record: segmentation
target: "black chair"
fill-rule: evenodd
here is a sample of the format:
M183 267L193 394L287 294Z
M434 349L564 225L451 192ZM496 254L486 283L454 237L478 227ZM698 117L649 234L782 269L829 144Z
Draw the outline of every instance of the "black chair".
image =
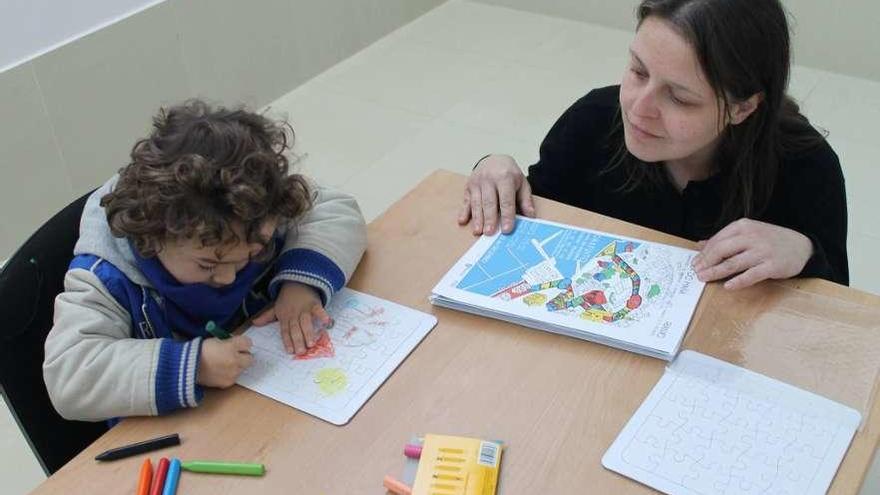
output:
M3 397L46 473L51 475L108 429L105 422L95 423L65 420L56 412L49 399L42 373L45 339L53 324L54 302L56 296L63 291L63 280L72 256L74 246L79 236L79 223L88 193L60 211L35 232L8 261L0 271L0 383Z

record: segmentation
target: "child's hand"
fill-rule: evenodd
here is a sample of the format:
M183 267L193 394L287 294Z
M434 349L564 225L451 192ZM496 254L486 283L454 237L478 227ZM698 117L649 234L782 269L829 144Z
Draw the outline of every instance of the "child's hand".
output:
M226 388L234 384L241 372L250 366L253 360L250 350L252 345L251 340L245 336L234 336L226 340L221 340L214 338L207 338L202 341L201 353L197 373L197 383L204 386Z
M728 225L707 241L701 241L701 251L694 259L694 268L700 281L708 282L734 276L723 284L726 289L738 289L748 287L766 279L783 279L793 277L800 273L813 253L813 245L811 240L799 232L783 227L763 222L746 219L741 219Z
M274 304L254 319L253 324L259 326L265 325L275 320L279 321L282 340L287 353L303 354L307 349L314 346L321 328L329 326L331 319L322 306L320 298L317 293L312 287L294 282L285 282ZM315 328L313 321L318 324L320 328Z

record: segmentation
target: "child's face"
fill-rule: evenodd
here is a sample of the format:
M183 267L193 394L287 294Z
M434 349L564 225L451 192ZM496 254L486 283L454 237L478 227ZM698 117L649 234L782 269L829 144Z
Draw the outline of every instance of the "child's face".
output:
M167 242L157 256L167 271L179 282L183 284L201 283L214 287L221 287L232 284L235 280L237 272L246 266L250 260L266 249L274 234L278 220L268 220L260 230L260 236L266 243L247 243L242 242L226 246L203 246L197 239L187 238ZM245 239L243 226L239 224L232 227L239 239Z

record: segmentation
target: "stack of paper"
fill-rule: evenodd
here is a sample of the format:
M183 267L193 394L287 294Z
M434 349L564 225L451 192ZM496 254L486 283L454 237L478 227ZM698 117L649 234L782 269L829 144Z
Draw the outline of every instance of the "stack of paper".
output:
M497 234L480 238L434 287L431 302L437 305L503 320L529 327L587 340L671 361L677 353L704 287L691 267L695 251L617 236L546 221L518 217L515 231L507 235Z

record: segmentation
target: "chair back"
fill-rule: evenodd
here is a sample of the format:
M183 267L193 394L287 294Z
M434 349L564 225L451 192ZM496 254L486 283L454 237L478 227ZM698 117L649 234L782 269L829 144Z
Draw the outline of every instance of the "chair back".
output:
M65 420L56 412L50 401L43 378L44 342L53 325L54 303L56 296L64 290L63 281L73 254L73 249L78 239L80 219L89 193L78 199L53 216L28 239L0 270L0 382L4 399L46 473L51 475L107 430L106 422L95 423Z

